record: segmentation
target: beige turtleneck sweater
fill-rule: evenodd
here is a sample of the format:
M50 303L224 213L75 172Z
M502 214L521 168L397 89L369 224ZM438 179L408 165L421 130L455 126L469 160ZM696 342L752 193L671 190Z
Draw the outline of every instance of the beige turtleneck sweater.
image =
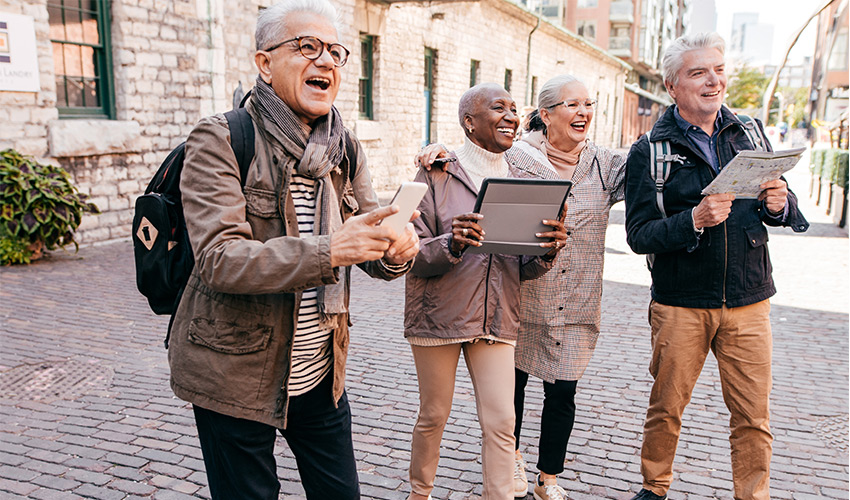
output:
M469 138L465 138L463 146L455 151L455 153L460 163L478 189L480 190L483 179L487 177L499 177L503 178L508 176L509 167L503 153L494 153L486 150L473 143Z

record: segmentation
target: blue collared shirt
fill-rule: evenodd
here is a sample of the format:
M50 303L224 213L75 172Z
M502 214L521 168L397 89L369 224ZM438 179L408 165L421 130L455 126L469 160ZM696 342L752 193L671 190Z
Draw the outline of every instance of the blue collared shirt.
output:
M719 160L716 146L720 128L720 121L721 117L718 111L715 121L713 134L710 136L699 127L692 124L683 118L680 114L677 106L674 109L674 116L678 126L680 127L690 144L696 149L702 153L704 157L708 160L715 173L718 173L720 169Z

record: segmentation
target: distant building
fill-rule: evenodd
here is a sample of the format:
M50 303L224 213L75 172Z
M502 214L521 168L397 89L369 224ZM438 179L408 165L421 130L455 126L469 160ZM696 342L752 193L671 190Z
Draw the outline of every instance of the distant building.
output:
M847 2L835 2L822 12L817 20L817 37L811 81L810 108L812 119L830 122L834 121L847 112L850 93L848 71L850 67L848 63L848 13Z
M689 33L716 32L717 28L717 16L715 0L700 0L691 3L689 17Z
M628 76L624 95L621 143L626 147L649 129L658 117L671 102L663 85L661 74L661 56L666 45L688 30L690 0L518 0L553 23L560 23L578 36L620 58L633 68Z
M812 60L811 56L805 56L802 63L794 65L786 64L781 72L777 81L777 88L807 88L811 84L812 70ZM766 65L761 68L765 76L772 77L776 71L777 65Z
M759 15L755 13L733 13L731 40L729 42L728 50L733 59L753 65L762 65L770 62L772 51L774 29L773 25L758 22Z

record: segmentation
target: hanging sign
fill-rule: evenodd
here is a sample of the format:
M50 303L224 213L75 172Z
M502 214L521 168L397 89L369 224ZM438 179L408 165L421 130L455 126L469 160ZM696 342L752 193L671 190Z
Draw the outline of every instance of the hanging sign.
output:
M38 57L33 17L0 12L0 91L40 92L38 64Z

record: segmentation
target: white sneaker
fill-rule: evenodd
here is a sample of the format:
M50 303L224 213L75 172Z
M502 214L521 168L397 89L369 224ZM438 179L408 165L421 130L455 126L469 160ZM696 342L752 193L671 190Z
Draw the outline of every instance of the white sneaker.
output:
M533 492L533 496L535 500L568 500L565 490L557 484L557 479L550 479L541 484L539 474L535 481L535 486Z
M527 465L521 455L517 455L515 459L515 466L513 480L514 478L514 498L525 498L528 493L529 485L526 471Z

